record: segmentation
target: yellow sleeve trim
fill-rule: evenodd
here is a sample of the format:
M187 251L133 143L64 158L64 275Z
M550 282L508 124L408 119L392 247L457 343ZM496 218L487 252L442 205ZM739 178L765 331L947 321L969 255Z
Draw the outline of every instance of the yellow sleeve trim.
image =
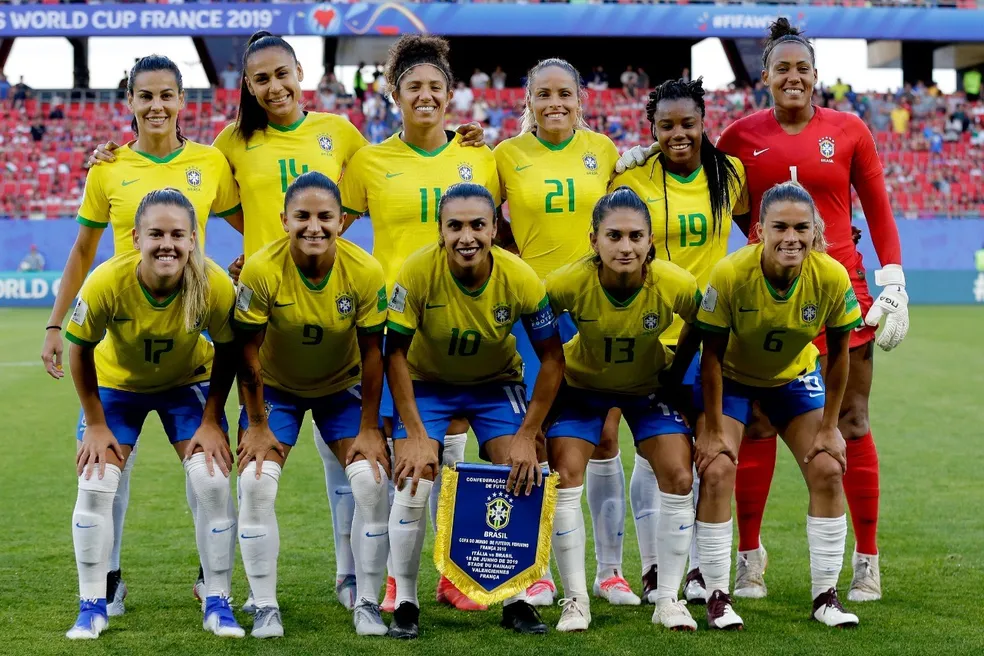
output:
M221 212L216 212L215 215L221 218L225 218L234 214L242 210L242 204L237 204L236 206L228 210Z
M80 338L74 335L70 332L66 332L65 337L71 342L77 345L90 348L95 347L98 343L98 341L94 342L87 341Z
M104 229L109 225L109 221L103 222L97 222L86 218L81 215L78 215L76 220L80 224L88 227L100 229Z
M861 325L862 325L863 321L861 317L859 317L850 323L842 326L835 326L831 327L829 325L826 329L832 332L845 332L853 329Z
M722 333L729 333L731 328L718 326L711 324L706 323L698 320L695 324L701 329L709 332Z
M400 324L390 321L386 321L386 328L407 336L412 336L415 334L415 330L406 327Z

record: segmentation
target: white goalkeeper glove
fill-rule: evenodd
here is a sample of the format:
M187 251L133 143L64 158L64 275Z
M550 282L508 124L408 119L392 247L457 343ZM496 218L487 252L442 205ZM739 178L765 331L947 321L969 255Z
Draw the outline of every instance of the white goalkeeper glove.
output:
M886 351L890 351L899 345L906 335L909 327L908 298L905 288L905 277L900 265L890 264L875 272L875 283L883 288L863 321L869 326L878 327L884 315L886 323L876 341L879 347Z
M622 155L615 164L615 173L619 174L623 173L627 170L644 165L647 160L654 155L660 153L660 148L658 142L654 142L648 147L638 145L631 148Z

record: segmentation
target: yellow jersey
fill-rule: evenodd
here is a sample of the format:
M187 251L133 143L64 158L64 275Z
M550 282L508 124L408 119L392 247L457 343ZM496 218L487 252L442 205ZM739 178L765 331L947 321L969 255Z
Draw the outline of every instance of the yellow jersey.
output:
M239 185L244 215L244 254L248 258L265 245L284 236L280 215L283 211L286 191L295 178L308 171L319 171L337 183L343 170L356 152L368 143L355 126L345 118L336 115L308 111L298 122L289 126L282 126L271 123L266 130L257 131L246 144L237 131L235 122L225 127L212 143L227 159Z
M434 151L427 152L405 143L398 133L379 144L370 146L358 152L351 162L341 183L342 200L346 212L360 216L368 212L372 222L374 238L373 254L383 266L388 290L391 287L404 260L417 249L437 242L439 233L438 207L443 190L456 183L470 182L482 185L489 190L498 206L499 201L499 184L492 150L461 145L461 135L449 135L449 142Z
M694 324L702 296L694 276L671 262L655 260L648 265L645 283L632 296L622 302L613 298L601 284L597 265L586 257L578 261L553 272L546 279L547 293L555 314L568 311L579 331L564 347L566 364L565 379L571 387L634 395L648 395L659 386L658 375L671 364L672 354L659 338L677 319Z
M664 174L661 157L653 157L643 166L634 168L616 176L611 185L612 189L627 185L646 202L651 216L656 258L671 261L694 275L701 289L705 287L713 266L727 255L732 216L750 212L743 165L738 158L727 156L738 174L740 185L730 189L731 214L723 214L720 230L715 233L707 178L702 166L685 179L666 170L664 194ZM678 320L662 336L665 343L675 345L682 329L682 320Z
M744 247L722 260L713 268L698 314L698 323L702 329L713 332L731 333L723 365L724 376L740 383L757 387L773 387L783 385L814 369L819 352L812 342L822 330L845 331L859 326L862 321L859 305L845 268L830 256L812 250L804 262L800 275L785 294L777 293L762 273L761 260L763 247L760 243Z
M243 331L267 330L259 354L264 384L306 398L322 397L346 389L361 381L361 354L356 334L382 331L385 322L387 299L381 266L368 253L347 240L337 238L335 263L327 276L317 286L305 278L293 261L289 249L289 238L284 237L267 245L246 261L240 277L234 316L234 326Z
M235 290L226 272L209 259L205 260L210 293L207 313L193 331L185 328L181 288L163 302L155 300L137 279L137 268L141 260L140 251L131 251L116 256L99 265L84 282L66 330L67 340L82 346L95 346L95 362L99 386L139 393L158 392L209 379L214 347L202 334L206 329L214 343L227 343L233 340L230 318L235 300Z
M619 155L614 143L605 135L580 129L568 140L558 145L547 143L530 132L502 141L494 151L504 201L508 202L511 226L520 255L543 279L553 270L571 263L590 252L589 236L593 209L598 200L606 194L609 180Z
M450 272L446 250L436 243L412 254L404 263L394 284L388 307L387 330L414 336L407 356L412 380L464 384L476 384L490 382L522 382L523 365L512 330L514 323L522 320L532 342L543 341L556 333L555 322L542 281L530 267L517 256L497 247L492 248L493 267L489 280L476 291L466 290Z
M117 158L114 163L95 166L87 174L84 193L77 220L80 224L99 229L112 225L115 254L133 251L132 230L137 209L141 201L149 192L167 187L178 189L190 200L195 209L198 226L198 242L204 249L206 225L210 212L223 217L236 213L240 208L238 191L228 163L222 153L209 146L185 140L183 147L163 159L135 151L132 143L123 146L115 152Z

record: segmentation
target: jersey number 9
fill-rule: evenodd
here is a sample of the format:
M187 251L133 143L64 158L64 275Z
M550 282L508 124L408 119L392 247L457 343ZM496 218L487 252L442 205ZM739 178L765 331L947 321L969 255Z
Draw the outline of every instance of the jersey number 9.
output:
M323 339L324 329L319 326L311 324L306 324L303 328L303 335L306 341L302 341L302 345L309 345L313 346L321 343Z

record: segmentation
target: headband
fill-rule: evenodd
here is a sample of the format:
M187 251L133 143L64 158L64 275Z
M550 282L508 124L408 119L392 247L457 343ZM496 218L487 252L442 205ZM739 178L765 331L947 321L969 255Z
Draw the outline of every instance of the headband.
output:
M407 67L400 75L397 79L395 85L398 90L402 77L415 68L421 66L430 66L438 70L445 78L447 84L450 88L450 81L446 72L442 68L435 64L428 62L420 62Z

